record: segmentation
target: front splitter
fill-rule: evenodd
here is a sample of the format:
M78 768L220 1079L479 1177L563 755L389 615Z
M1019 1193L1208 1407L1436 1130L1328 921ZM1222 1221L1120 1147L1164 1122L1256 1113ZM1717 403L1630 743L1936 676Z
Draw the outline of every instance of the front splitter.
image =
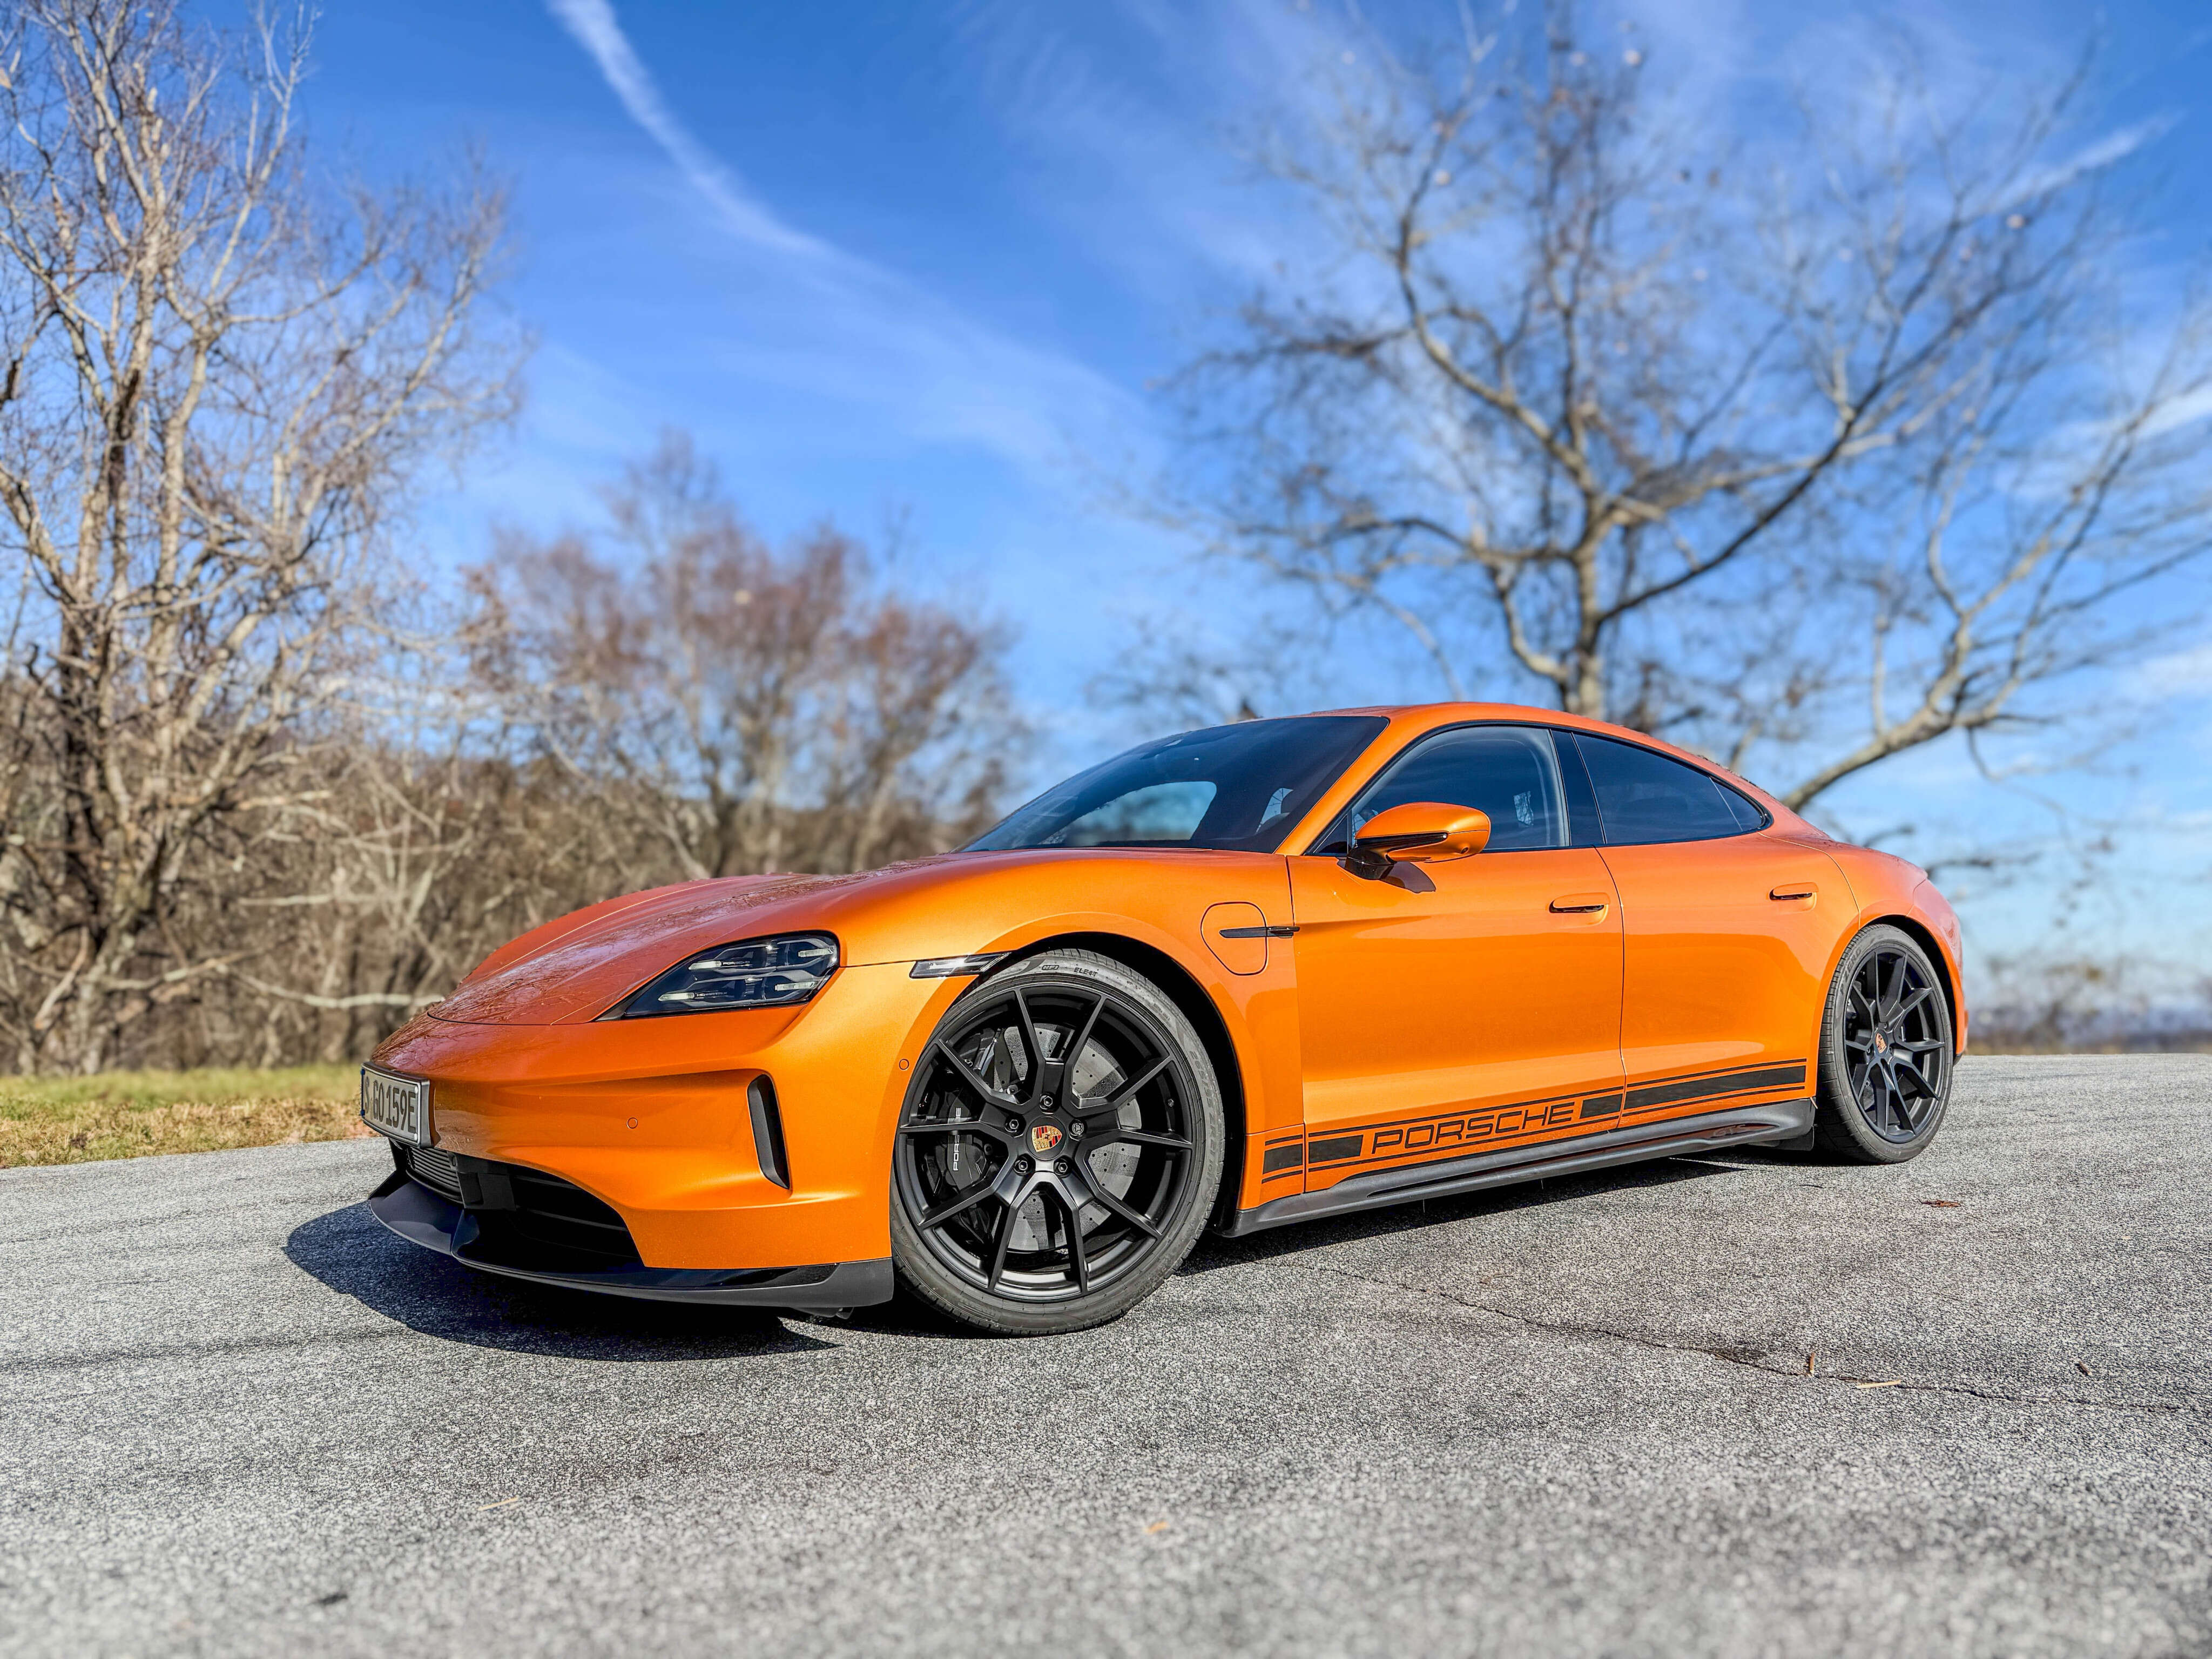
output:
M480 1250L478 1225L466 1210L396 1171L368 1200L369 1211L389 1230L410 1243L440 1252L475 1268L540 1284L648 1300L808 1310L841 1310L884 1303L893 1295L894 1278L890 1259L778 1268L737 1269L687 1269L636 1267L592 1272L551 1272L486 1258Z

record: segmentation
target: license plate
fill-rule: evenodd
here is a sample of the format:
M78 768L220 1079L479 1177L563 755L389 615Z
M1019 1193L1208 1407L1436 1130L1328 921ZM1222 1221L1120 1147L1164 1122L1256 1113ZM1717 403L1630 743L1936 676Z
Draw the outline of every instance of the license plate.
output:
M403 1077L364 1066L361 1076L360 1115L370 1128L393 1139L414 1146L428 1146L430 1139L430 1084L426 1080Z

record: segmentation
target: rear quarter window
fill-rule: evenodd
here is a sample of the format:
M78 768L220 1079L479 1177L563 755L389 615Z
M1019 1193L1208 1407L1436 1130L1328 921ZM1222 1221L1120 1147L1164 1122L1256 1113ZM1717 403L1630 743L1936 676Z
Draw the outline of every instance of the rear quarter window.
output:
M1703 770L1636 744L1578 732L1574 738L1585 763L1602 824L1605 845L1648 844L1723 838L1749 833L1765 826L1769 816L1753 802Z

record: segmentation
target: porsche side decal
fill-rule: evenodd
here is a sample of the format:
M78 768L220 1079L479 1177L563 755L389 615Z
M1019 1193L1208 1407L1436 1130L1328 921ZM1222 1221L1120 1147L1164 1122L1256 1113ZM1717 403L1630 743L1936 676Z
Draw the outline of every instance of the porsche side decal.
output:
M1468 1144L1528 1133L1575 1121L1578 1101L1571 1097L1562 1099L1533 1102L1380 1126L1371 1130L1310 1141L1307 1148L1309 1167L1395 1158L1423 1150L1463 1151Z
M1808 1067L1802 1061L1778 1066L1746 1067L1680 1079L1599 1096L1553 1098L1399 1121L1308 1141L1305 1149L1304 1167L1339 1169L1401 1159L1421 1152L1437 1157L1461 1154L1477 1145L1672 1105L1804 1087ZM1286 1170L1298 1166L1282 1154L1292 1148L1271 1148L1264 1157L1266 1171Z

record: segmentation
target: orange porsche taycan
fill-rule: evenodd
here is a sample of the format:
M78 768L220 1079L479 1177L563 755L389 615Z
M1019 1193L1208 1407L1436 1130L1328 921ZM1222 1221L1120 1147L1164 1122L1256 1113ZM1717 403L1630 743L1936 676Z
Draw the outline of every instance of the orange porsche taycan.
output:
M829 1310L886 1300L899 1285L971 1327L1018 1334L1072 1330L1117 1316L1153 1291L1209 1225L1231 1235L1374 1206L1735 1144L1767 1143L1890 1164L1917 1155L1939 1130L1966 1030L1957 919L1919 868L1830 838L1757 788L1682 750L1592 720L1511 706L1456 704L1253 720L1146 744L1051 788L963 850L857 875L708 879L606 901L516 939L380 1047L362 1076L362 1115L392 1141L396 1167L370 1205L400 1236L489 1271L634 1297Z

